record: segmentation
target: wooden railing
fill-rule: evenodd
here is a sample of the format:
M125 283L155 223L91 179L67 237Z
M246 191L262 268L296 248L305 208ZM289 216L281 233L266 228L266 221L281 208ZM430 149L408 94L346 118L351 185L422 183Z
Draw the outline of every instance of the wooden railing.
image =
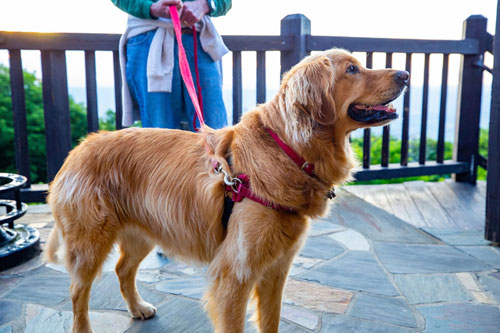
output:
M403 98L401 149L400 163L389 163L390 126L383 127L381 165L370 165L370 129L364 129L363 142L362 170L356 174L356 179L363 180L437 174L454 174L457 181L475 184L478 165L486 168L486 159L478 154L479 132L479 121L484 66L482 60L485 52L493 52L493 37L486 30L486 18L479 16L470 16L464 23L462 40L433 40L336 37L328 36L311 36L311 22L301 14L286 16L281 22L281 34L277 36L223 36L225 43L232 52L233 68L232 110L234 122L238 121L242 114L243 94L242 85L242 52L256 52L256 103L263 103L266 99L266 51L279 51L281 55L281 74L311 52L337 47L344 48L354 52L366 52L366 66L372 67L374 52L385 53L386 67L391 67L394 53L404 53L406 57L406 70L411 71L412 54L424 54L424 74L419 154L418 161L409 162L410 93L406 93ZM65 51L72 50L84 51L86 80L88 132L97 131L98 124L95 51L111 51L113 56L115 91L116 129L122 128L120 121L122 112L118 47L119 35L100 34L0 32L0 48L9 50L13 113L15 121L16 164L19 173L29 178L29 163L26 118L23 84L21 50L41 50L42 74L48 172L48 181L52 180L71 148L71 141L68 94ZM443 54L443 60L440 111L436 161L426 161L429 82L429 60L431 54ZM453 160L444 160L446 102L448 90L448 74L450 53L462 55L458 96L457 119ZM25 189L23 201L35 201L43 199L44 192Z

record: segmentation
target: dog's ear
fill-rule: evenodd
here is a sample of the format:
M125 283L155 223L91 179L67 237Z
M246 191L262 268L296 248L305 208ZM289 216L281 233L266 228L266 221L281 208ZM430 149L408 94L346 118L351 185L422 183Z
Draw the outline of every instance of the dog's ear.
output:
M334 78L334 69L329 59L325 56L321 56L317 58L299 65L288 74L284 81L285 102L288 115L292 118L292 121L296 121L299 133L309 132L309 134L306 140L310 137L314 123L318 123L322 125L330 125L334 123L336 118L335 104L333 98Z

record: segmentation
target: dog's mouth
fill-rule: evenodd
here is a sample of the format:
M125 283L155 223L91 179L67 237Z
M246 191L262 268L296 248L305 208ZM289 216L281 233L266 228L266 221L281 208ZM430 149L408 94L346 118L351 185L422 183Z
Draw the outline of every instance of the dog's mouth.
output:
M398 118L395 107L389 102L377 105L373 105L351 104L348 109L348 115L354 120L360 122L374 124L372 123L377 123Z

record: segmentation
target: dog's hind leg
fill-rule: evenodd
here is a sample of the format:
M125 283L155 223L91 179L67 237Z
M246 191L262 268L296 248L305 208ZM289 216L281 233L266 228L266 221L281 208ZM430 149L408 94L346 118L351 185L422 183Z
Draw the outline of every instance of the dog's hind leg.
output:
M66 255L67 265L71 278L70 292L73 308L73 332L92 332L88 316L90 292L93 281L100 271L102 265L110 251L113 245L116 231L107 222L103 222L100 229L96 230L91 230L83 228L75 228L65 233ZM78 224L83 227L86 223L82 222Z
M120 282L120 286L121 292L128 305L128 308L133 318L146 319L155 315L157 309L152 305L144 301L139 294L136 285L136 274L140 263L154 247L152 241L142 234L140 230L128 229L125 228L118 237L118 241L120 248L121 255L116 266L115 270Z

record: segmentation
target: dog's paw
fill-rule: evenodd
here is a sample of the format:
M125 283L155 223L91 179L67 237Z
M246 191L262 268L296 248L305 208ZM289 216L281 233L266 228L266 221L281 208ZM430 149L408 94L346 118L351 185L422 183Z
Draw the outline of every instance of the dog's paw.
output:
M147 319L152 317L156 314L157 310L153 305L147 302L142 301L129 310L133 318L138 319Z

